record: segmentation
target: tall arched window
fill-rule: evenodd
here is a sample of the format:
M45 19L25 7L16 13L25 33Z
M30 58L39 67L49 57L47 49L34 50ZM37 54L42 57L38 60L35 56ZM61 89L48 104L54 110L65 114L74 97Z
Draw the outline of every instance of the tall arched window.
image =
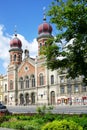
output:
M12 63L12 55L10 55L10 60Z
M14 89L13 88L13 82L14 81L10 80L10 90Z
M5 92L7 92L7 84L5 84Z
M27 75L25 78L25 87L28 88L29 88L29 77Z
M40 43L40 49L42 47L42 43Z
M43 74L40 74L39 77L40 85L44 85L44 79Z
M79 92L79 88L78 84L75 84L74 88L74 92L77 93Z
M14 56L14 61L16 61L16 53Z
M31 75L31 86L34 87L35 87L35 76L33 75Z
M54 75L51 75L51 84L54 84Z
M24 82L22 76L19 81L20 85L20 89L23 89L24 87Z
M65 93L65 87L64 86L60 86L60 93L63 94Z
M72 91L72 87L69 83L67 86L67 93L70 93L71 95Z
M18 55L18 61L20 61L20 55Z

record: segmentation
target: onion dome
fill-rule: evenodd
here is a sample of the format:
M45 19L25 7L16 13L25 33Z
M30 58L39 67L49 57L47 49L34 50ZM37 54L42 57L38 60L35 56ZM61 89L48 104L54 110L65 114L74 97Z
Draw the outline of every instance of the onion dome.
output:
M18 37L17 39L17 34L15 34L15 36L10 42L10 47L14 47L21 48L22 47L22 43L20 39Z
M39 24L38 31L39 36L41 33L50 33L51 35L52 31L52 28L50 24L45 22L43 23L40 25Z
M37 40L44 37L52 37L52 34L51 36L52 32L52 26L50 24L46 22L46 17L44 12L44 14L43 23L39 25L38 30L38 35Z

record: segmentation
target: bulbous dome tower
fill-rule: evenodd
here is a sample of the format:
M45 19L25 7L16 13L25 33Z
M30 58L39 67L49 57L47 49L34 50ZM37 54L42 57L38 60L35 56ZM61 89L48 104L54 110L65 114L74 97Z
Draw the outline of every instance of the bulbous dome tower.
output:
M22 52L23 54L22 48L22 44L21 40L17 37L17 34L15 34L15 36L10 42L10 51L9 49L10 57L10 64L20 64L22 61Z
M43 23L39 25L38 30L38 35L37 40L42 37L52 37L52 27L48 22L47 24L46 19L44 15L43 22Z
M51 34L52 32L52 28L50 24L45 22L43 23L40 25L39 24L38 31L39 36L40 34L45 33L46 34L47 33Z
M18 37L17 39L17 34L15 34L15 36L10 42L10 47L13 48L11 47L16 47L21 48L22 47L22 43L20 39Z
M52 34L52 26L48 23L46 22L46 18L44 13L43 23L39 25L38 30L38 35L37 39L38 45L38 55L40 55L40 51L41 47L45 45L45 44L48 39L53 37Z

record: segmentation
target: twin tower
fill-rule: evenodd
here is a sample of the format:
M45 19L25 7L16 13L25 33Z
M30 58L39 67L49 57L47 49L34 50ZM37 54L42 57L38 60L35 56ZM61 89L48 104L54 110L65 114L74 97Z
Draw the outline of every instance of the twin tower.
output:
M10 65L15 64L20 65L22 61L22 52L23 54L22 46L22 42L17 36L17 34L15 34L15 36L10 42L10 51L9 49L10 57ZM37 39L38 45L38 56L40 55L39 51L40 53L40 48L46 44L44 43L48 40L46 39L53 37L52 34L52 26L48 23L46 21L46 17L45 19L44 17L43 22L40 26L39 24L38 31L38 35ZM25 53L25 56L28 56L29 50L26 49L24 53Z

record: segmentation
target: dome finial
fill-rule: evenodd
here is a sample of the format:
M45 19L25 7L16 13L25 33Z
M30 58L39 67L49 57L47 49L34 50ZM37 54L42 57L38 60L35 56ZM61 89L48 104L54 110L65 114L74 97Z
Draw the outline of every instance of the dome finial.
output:
M17 26L15 25L14 33L17 38Z
M43 16L44 14L43 20L45 23L46 19L46 7L43 7Z

